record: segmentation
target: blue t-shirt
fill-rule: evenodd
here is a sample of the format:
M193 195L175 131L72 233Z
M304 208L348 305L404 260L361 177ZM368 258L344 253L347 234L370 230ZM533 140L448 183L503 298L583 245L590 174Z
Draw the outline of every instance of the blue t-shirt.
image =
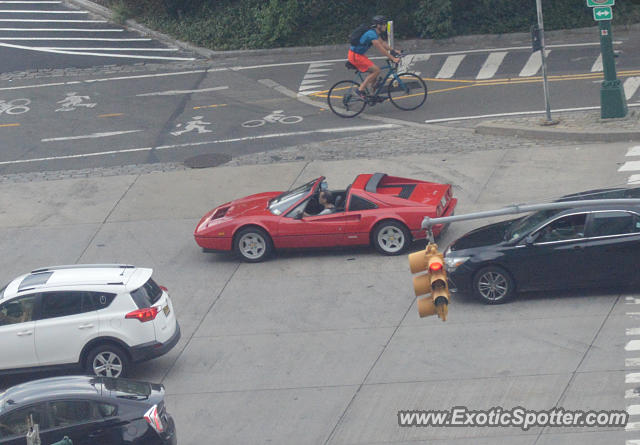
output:
M363 34L360 39L360 44L356 46L350 46L350 50L358 54L362 54L366 53L372 45L372 41L378 39L378 34L374 29L370 29Z

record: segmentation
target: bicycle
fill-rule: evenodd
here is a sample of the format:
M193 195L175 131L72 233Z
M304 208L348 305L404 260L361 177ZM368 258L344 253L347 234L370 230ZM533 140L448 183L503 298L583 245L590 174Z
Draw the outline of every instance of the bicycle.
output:
M427 100L427 87L422 78L413 73L397 73L398 64L387 60L387 66L380 68L387 73L381 76L373 89L373 94L369 94L369 86L366 90L367 94L365 98L360 97L356 92L365 77L354 65L347 61L345 65L347 69L352 69L356 71L356 76L354 80L342 80L333 85L329 90L327 98L329 108L339 117L351 118L360 114L367 105L371 106L389 99L394 106L401 110L408 111L417 109ZM386 90L387 97L380 96ZM403 57L407 54L400 54L399 57Z

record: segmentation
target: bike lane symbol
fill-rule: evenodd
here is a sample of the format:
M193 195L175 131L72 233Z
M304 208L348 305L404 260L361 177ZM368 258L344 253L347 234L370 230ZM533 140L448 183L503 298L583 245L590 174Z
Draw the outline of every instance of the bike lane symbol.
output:
M301 122L304 119L300 116L284 116L284 110L276 110L261 119L255 120L250 120L243 123L242 126L246 128L250 128L262 126L268 123L272 123L293 124Z
M56 112L63 111L74 111L77 107L81 107L92 108L96 106L96 103L85 103L84 100L90 100L90 96L78 96L76 92L71 92L66 94L66 96L63 100L56 102L62 106L54 111Z
M209 133L213 131L205 128L206 125L211 125L211 123L200 120L203 119L203 116L194 116L191 121L188 121L185 126L184 129L171 132L172 135L177 136L181 135L188 132L195 131L199 134L204 133ZM183 124L176 124L176 128L180 128Z
M0 99L0 114L4 113L13 115L22 114L27 112L31 109L27 106L32 102L28 99L24 98L16 99L6 102Z

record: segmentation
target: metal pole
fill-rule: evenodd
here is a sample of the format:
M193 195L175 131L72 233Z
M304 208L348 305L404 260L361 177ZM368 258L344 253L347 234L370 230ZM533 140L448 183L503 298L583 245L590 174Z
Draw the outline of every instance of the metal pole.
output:
M433 218L428 217L424 217L421 227L423 229L430 229L433 225L468 220L485 218L513 214L526 213L536 211L588 206L601 205L614 205L623 204L640 205L640 199L595 199L593 200L567 201L541 204L519 205L513 205L500 209L454 216Z
M554 123L551 118L550 101L548 83L547 79L546 60L544 37L543 18L542 11L541 0L536 0L537 13L538 25L540 34L541 52L540 50L542 65L543 83L545 102L546 115L547 123Z
M388 21L387 25L388 43L391 48L394 48L394 36L393 21Z

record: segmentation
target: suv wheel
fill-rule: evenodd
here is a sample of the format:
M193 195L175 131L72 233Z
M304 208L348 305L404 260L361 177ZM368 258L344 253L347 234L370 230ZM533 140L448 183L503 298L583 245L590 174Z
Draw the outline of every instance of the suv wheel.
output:
M86 366L86 371L90 374L107 377L126 377L130 366L130 360L125 351L117 345L105 344L91 350L87 357Z

